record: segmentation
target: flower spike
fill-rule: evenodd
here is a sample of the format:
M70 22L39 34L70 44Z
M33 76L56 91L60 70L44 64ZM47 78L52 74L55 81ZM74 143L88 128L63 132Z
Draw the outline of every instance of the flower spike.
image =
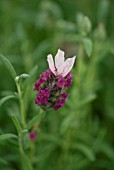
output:
M70 72L74 64L76 56L69 58L65 61L64 54L64 52L59 49L55 57L55 64L52 56L50 53L47 57L47 60L49 65L49 69L44 72L40 75L40 79L36 81L35 85L34 86L34 90L38 91L37 92L37 96L35 99L35 103L40 106L45 110L52 108L55 110L57 110L64 105L69 95L64 92L70 87L70 86L72 82L72 78L73 76Z

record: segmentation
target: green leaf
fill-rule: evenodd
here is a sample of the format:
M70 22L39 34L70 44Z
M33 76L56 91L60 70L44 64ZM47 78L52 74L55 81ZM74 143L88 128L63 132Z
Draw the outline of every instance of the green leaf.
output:
M73 149L76 149L83 153L85 156L86 154L86 156L89 160L94 161L95 160L95 156L94 153L91 148L86 145L79 143L77 143L71 146Z
M15 81L17 84L20 80L21 79L25 79L29 77L29 75L24 73L18 76L16 76Z
M27 78L31 75L24 73L18 76L16 77L21 78Z
M80 102L78 106L81 107L84 105L85 105L91 102L97 98L97 95L95 94L90 94L88 95Z
M64 118L62 123L60 127L60 133L63 134L67 131L68 131L68 130L72 123L74 119L74 116L72 115L68 115L68 116Z
M113 147L106 143L105 143L101 145L100 148L101 152L102 152L112 161L114 161L114 154Z
M13 138L17 138L15 139L19 138L14 134L2 134L4 135L0 135L0 141L9 139Z
M41 113L32 118L33 119L29 121L27 127L28 130L30 130L35 123L40 122L45 115L45 112Z
M44 141L48 141L53 143L54 144L61 146L65 145L64 144L64 141L58 137L56 137L53 135L45 133L41 133L43 134L41 135L39 140L40 142Z
M8 165L8 162L4 159L0 157L0 166L1 164Z
M110 8L110 4L111 4L109 0L103 0L99 1L98 15L98 23L102 23L100 22L104 23L105 22L108 15L108 14Z
M15 81L16 74L16 71L15 70L8 59L6 58L1 54L0 55L0 60L9 72Z
M88 38L84 38L83 41L83 43L86 53L88 56L89 58L91 56L93 47L92 41Z
M21 153L21 159L23 167L24 170L33 170L32 166L29 159L25 154L26 153Z
M22 130L21 126L18 120L14 114L13 115L12 113L11 118L17 130L18 134L20 134Z
M9 95L11 96L6 96L0 99L0 106L5 102L10 99L12 98L16 98L16 96L14 95Z

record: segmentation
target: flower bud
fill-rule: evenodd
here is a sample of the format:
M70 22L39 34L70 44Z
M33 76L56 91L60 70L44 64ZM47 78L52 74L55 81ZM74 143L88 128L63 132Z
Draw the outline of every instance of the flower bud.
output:
M29 137L31 141L35 141L37 137L37 136L36 132L32 131L29 133Z
M78 29L81 35L85 36L92 31L91 30L92 27L90 19L86 16L85 17L82 13L78 13L77 15L77 19L76 17L77 21Z
M101 41L105 40L106 36L106 30L104 24L105 23L99 23L98 27L94 32L94 38L99 41Z

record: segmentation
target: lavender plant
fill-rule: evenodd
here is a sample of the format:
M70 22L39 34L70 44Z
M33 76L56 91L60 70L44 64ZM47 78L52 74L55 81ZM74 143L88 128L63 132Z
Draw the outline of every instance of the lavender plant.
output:
M70 74L70 71L74 65L75 57L67 59L68 60L64 61L64 52L60 50L58 50L58 52L55 58L55 65L51 54L48 57L49 69L45 72L44 72L40 75L40 79L35 82L34 88L37 92L38 93L36 98L35 99L35 103L40 106L43 110L47 110L51 108L54 108L54 110L57 110L64 105L66 100L68 96L69 95L65 93L65 90L69 88L71 84L72 80L72 74ZM13 134L6 134L1 136L2 140L11 138L15 138L18 139L18 142L20 153L22 156L22 164L24 168L25 166L23 160L26 161L27 167L31 170L32 168L32 163L29 159L25 153L25 148L29 148L30 146L30 141L35 141L37 137L37 127L39 116L39 115L32 118L28 124L27 125L26 118L26 114L22 92L20 85L20 79L29 77L29 75L24 73L19 76L18 77L13 67L9 61L2 55L0 55L0 59L5 66L11 74L13 78L15 81L17 89L17 93L15 97L17 96L19 100L20 106L21 122L19 122L18 118L13 114L12 113L11 118L17 130L18 134L18 136L17 136ZM9 96L1 100L1 104L2 104L7 100L11 98L13 96Z
M114 138L113 134L114 124L114 78L113 74L114 70L114 33L113 29L114 11L114 2L110 0L90 1L91 0L81 1L59 1L44 0L34 1L24 1L18 0L14 1L0 0L0 53L4 54L7 58L1 56L0 59L0 170L39 170L89 170L114 170ZM35 80L40 79L39 75L48 68L46 58L49 51L54 55L59 47L65 51L66 57L71 57L77 54L77 58L76 63L72 70L73 76L72 88L65 88L63 91L58 88L58 98L56 95L56 102L62 94L68 95L64 106L55 111L54 107L56 103L50 99L47 104L35 104L34 100L46 87L46 82L43 82L38 90L33 90ZM60 75L58 84L62 87L67 78ZM58 76L49 68L51 75L49 79L57 79ZM13 79L9 75L5 68L7 68ZM51 107L45 107L51 102ZM50 96L45 99L50 98L52 91L50 91ZM14 67L9 64L8 59ZM54 61L54 70L56 65ZM36 62L38 66L35 67ZM29 73L27 74L21 74L22 73ZM56 86L57 89L57 81ZM49 83L48 88L49 91Z

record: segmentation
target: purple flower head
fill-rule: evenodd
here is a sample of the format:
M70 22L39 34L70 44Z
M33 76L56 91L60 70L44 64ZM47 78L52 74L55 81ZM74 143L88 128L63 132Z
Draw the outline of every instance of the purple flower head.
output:
M29 133L29 137L31 141L35 141L37 137L37 136L36 132L32 131Z
M72 77L73 75L69 73L64 77L58 76L56 77L49 69L45 72L44 72L40 75L40 79L36 81L35 86L35 88L34 88L37 92L37 97L35 99L35 103L40 106L44 109L46 110L52 108L55 110L57 110L65 104L67 97L68 99L68 94L64 93L66 89L70 87L72 81Z
M40 79L36 81L35 85L34 86L34 90L38 91L37 92L37 95L35 99L35 103L45 110L52 108L55 110L57 110L65 104L67 97L68 99L68 94L65 93L66 89L68 89L70 86L72 82L72 79L73 75L69 73L72 68L76 57L75 56L72 58L68 58L66 61L64 57L64 52L60 50L58 50L58 52L55 58L55 63L53 60L52 55L48 55L48 58L47 58L49 66L49 69L44 72L40 75Z

